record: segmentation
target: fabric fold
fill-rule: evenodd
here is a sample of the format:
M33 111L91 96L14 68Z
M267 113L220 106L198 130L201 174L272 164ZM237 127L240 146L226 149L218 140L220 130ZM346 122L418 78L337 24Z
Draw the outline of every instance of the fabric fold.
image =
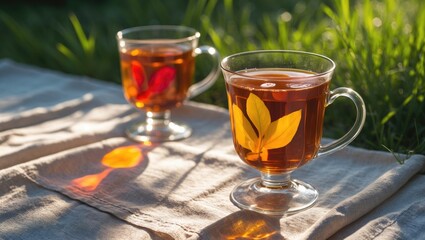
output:
M372 210L381 204L404 186L419 170L424 168L425 165L423 156L415 155L406 161L404 165L397 166L390 170L384 173L377 179L372 182L364 189L355 195L348 198L337 204L306 231L303 238L308 239L314 239L318 236L323 236L324 239L328 238L344 227L358 219Z

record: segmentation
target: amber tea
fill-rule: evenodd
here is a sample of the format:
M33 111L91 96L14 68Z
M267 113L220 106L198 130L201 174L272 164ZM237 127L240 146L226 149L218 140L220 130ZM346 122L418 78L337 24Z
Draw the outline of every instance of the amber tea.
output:
M257 70L238 72L249 77L249 79L237 74L233 75L226 83L229 99L229 104L235 149L239 156L248 164L266 173L282 173L294 170L303 165L315 157L320 145L326 100L329 92L329 79L318 78L313 81L305 81L316 73L292 69L255 69Z
M128 49L120 52L122 80L124 93L128 101L132 103L138 108L153 112L160 112L180 105L187 96L188 90L192 82L192 78L194 73L194 61L193 50L182 49L182 47L170 45L159 45L155 46L151 46Z

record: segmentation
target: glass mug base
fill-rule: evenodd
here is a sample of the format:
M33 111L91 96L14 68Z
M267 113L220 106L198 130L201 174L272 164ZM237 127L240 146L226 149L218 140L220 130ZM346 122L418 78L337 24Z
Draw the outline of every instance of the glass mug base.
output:
M312 207L318 198L318 191L312 186L302 181L290 179L279 186L272 187L274 188L264 186L261 178L254 178L241 183L234 188L230 195L230 200L237 206L242 209L250 210L269 215L291 215Z
M151 124L145 122L141 122L143 123L138 123L133 125L126 129L126 135L131 139L138 142L147 142L145 141L158 142L171 141L180 140L186 138L190 136L192 131L191 128L183 124L179 124L172 122L165 123L160 125L156 124L153 128Z

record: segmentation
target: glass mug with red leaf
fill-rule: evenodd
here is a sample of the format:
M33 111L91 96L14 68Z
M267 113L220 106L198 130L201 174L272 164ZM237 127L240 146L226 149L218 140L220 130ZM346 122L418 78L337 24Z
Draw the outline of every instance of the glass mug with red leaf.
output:
M170 120L170 110L181 105L185 99L191 98L203 92L213 85L219 74L219 63L220 57L215 48L208 46L198 46L198 41L201 34L194 29L183 26L171 26L160 25L156 26L142 26L122 30L117 33L117 37L120 59L122 83L124 94L128 102L137 108L146 111L146 120L131 126L125 131L131 139L138 141L152 141L156 142L177 140L188 137L191 133L191 128L184 124L175 123ZM201 54L209 54L212 58L212 67L210 73L202 80L192 84L195 70L195 57Z
M335 68L334 62L327 57L312 53L280 50L268 51L264 50L241 53L229 56L222 60L221 67L225 80L227 92L234 147L240 158L246 163L261 172L261 178L250 179L236 186L231 193L230 198L235 205L243 209L248 209L267 214L278 215L293 214L312 206L318 198L318 192L314 187L307 183L290 177L290 173L315 158L340 150L356 138L364 124L366 112L364 103L360 95L350 88L341 87L330 91L330 81ZM325 108L333 102L337 97L347 97L352 100L356 108L356 119L351 129L341 138L322 146L321 141Z

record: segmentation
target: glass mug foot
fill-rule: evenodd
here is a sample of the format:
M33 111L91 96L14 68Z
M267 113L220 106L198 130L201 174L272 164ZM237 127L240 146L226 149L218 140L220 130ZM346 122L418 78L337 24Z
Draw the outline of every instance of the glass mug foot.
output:
M171 141L180 140L189 137L191 134L191 129L187 125L170 122L169 124L159 127L155 127L155 129L151 129L148 124L144 123L135 124L131 126L126 130L126 134L129 138L134 140L138 142L143 142L147 141L156 142Z
M289 180L280 186L270 187L266 187L261 179L262 178L254 178L241 183L234 188L230 195L230 201L240 208L254 211L270 215L291 215L309 208L312 207L318 198L318 191L313 186L298 180Z
M154 142L173 141L183 139L188 137L191 135L192 131L190 127L186 125L172 122L169 120L170 116L170 111L164 111L166 112L157 113L147 112L147 117L145 122L140 122L132 125L126 129L126 134L129 138L134 140L138 142L142 142L149 141Z

